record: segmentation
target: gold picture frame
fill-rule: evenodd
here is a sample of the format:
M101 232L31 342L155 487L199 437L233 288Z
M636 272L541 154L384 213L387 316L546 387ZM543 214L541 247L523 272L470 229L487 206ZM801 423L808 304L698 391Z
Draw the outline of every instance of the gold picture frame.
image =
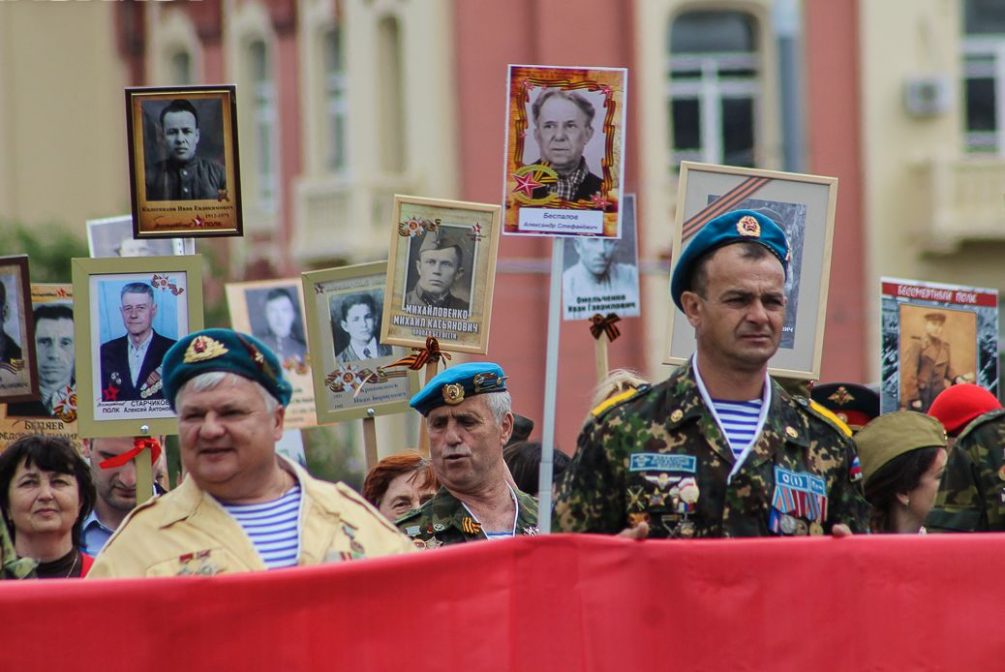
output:
M160 364L164 353L177 339L203 328L202 256L72 259L71 265L74 297L79 310L75 313L76 366L78 397L78 431L81 437L130 436L177 434L177 419L163 395ZM133 339L141 339L140 346L146 345L145 355L134 373L129 360L128 348Z
M318 424L323 424L405 412L409 409L408 401L419 389L418 373L405 367L381 369L403 355L403 351L391 347L377 337L382 332L377 322L385 312L381 309L386 297L387 261L363 264L302 273L313 376L315 404Z
M501 205L395 195L386 285L387 299L384 304L380 336L381 343L417 348L424 347L428 336L436 338L442 350L478 354L487 353L500 230ZM424 263L429 267L428 273L419 267Z
M22 402L38 399L39 391L33 322L29 317L31 313L31 304L29 261L27 255L0 256L0 289L4 293L0 305L0 402Z

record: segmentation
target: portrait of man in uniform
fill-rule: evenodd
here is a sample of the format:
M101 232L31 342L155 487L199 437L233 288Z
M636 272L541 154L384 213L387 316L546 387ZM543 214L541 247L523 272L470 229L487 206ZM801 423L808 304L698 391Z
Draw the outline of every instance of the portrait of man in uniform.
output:
M448 227L441 226L438 230L423 234L416 253L409 255L414 261L414 275L410 273L410 281L405 298L405 305L422 307L426 306L467 311L469 307L471 269L465 268L466 245L463 241L463 233L451 231Z
M907 338L902 338L900 367L901 383L900 408L924 413L928 411L937 395L951 385L974 381L976 360L976 319L973 313L904 305L901 309L902 332ZM919 312L921 312L921 328L917 329ZM947 320L952 320L951 328L947 330Z
M378 343L379 325L381 309L375 297L367 293L350 294L339 302L332 296L331 307L331 319L337 362L346 363L388 356L392 353L391 346ZM345 347L338 348L343 342Z
M199 146L202 134L199 111L192 101L185 99L173 99L158 114L159 142L164 158L146 167L146 200L151 201L164 201L216 199L227 190L226 171L223 165L214 159L199 155ZM203 105L219 105L218 101L196 101Z
M304 331L302 315L295 289L291 287L273 287L267 290L249 290L247 294L249 305L249 315L252 325L252 333L272 349L282 362L292 358L303 363L307 349L303 335ZM264 322L254 319L256 315L264 315Z
M162 357L176 340L157 333L152 326L158 310L152 286L144 282L130 282L121 288L119 310L126 334L101 344L100 353L101 389L102 401L106 402L163 399L161 375Z

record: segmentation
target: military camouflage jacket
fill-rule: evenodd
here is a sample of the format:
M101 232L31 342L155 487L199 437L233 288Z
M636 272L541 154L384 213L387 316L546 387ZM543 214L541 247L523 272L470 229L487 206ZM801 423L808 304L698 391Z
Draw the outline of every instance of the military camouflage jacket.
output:
M435 496L418 508L406 513L396 521L396 525L419 547L434 548L439 546L487 539L480 525L457 498L452 495L445 487L441 487ZM516 535L537 534L537 521L538 503L532 496L515 489L518 505L518 511L516 523Z
M929 532L998 531L1005 531L1005 409L984 414L969 424L961 433L949 453L946 469L941 482L935 505L926 519L925 526Z
M704 403L690 364L678 368L664 383L637 391L636 395L589 421L578 438L578 451L557 487L554 521L555 531L615 533L645 520L650 526L650 537L730 537L829 532L834 523L846 523L856 533L868 530L869 506L862 494L860 470L855 445L828 421L811 409L806 398L790 396L774 381L770 407L760 436L731 482L726 482L735 462L727 440Z

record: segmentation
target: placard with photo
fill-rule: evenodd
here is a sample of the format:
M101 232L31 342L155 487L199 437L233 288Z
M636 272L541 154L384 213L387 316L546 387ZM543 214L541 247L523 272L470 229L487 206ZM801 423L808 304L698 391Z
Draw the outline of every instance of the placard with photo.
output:
M32 321L30 317L31 307L28 260L27 255L0 257L0 402L30 401L38 398L38 382L35 364L35 346Z

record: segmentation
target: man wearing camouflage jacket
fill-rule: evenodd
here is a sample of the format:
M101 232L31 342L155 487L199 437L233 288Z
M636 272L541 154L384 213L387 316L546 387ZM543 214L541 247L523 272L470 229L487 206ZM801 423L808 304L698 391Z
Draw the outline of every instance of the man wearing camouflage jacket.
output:
M1005 531L1005 409L998 409L980 416L971 422L959 435L952 447L934 506L926 519L925 528L930 532Z
M867 531L869 507L860 489L861 472L854 444L803 398L790 396L767 376L768 361L778 348L785 311L784 283L789 255L784 231L772 220L757 212L739 209L710 220L683 251L672 277L671 295L696 331L697 354L661 384L622 395L599 406L579 437L577 454L558 487L554 517L555 530L677 538L823 534Z

